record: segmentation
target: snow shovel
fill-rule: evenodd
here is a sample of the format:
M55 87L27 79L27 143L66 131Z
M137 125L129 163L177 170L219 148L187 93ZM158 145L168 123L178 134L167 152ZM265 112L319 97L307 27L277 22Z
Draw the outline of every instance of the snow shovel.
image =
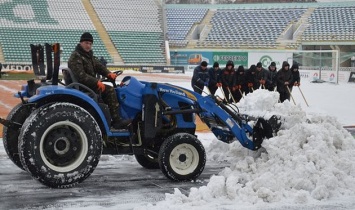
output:
M288 91L293 101L294 105L296 105L295 101L291 92L287 84L286 86Z
M233 102L236 103L236 102L229 87L226 88L228 89L231 99L232 97Z
M239 89L240 95L241 93L242 98L244 98L244 96L241 90L242 89Z
M305 102L308 108L309 106L306 99L305 98L303 93L299 86L297 86Z
M227 102L225 103L228 103L228 99L227 99L222 87L219 87L223 96L225 101Z

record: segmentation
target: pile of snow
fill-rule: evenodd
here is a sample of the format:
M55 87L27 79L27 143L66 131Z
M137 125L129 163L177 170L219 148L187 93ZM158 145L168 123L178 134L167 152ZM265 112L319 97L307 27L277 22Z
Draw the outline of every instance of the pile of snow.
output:
M267 150L258 158L253 158L253 152L246 149L237 142L227 144L214 140L207 149L207 154L212 153L212 160L228 160L232 164L217 175L212 177L207 185L199 188L192 188L187 196L176 189L174 194L166 194L166 200L135 209L215 209L219 208L228 209L234 209L241 206L245 209L257 206L261 208L277 203L283 203L291 205L308 204L335 199L338 197L355 195L355 141L349 132L342 128L341 124L333 117L316 114L306 114L299 106L295 106L290 102L278 103L278 93L270 92L263 90L258 90L248 95L238 104L242 113L268 118L274 114L282 117L283 124L277 136L263 142L263 147Z

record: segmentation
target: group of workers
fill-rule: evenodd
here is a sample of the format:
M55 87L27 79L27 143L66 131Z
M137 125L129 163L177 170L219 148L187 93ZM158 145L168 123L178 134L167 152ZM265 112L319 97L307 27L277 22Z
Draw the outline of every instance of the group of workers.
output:
M261 62L259 62L255 65L251 65L249 69L246 70L242 64L235 69L233 61L227 61L225 68L221 69L218 62L214 62L213 67L208 69L208 64L206 61L202 61L200 65L195 68L192 76L191 83L193 90L201 95L206 86L208 92L206 93L214 95L219 87L224 95L226 102L239 102L242 97L260 88L269 90L270 91L278 91L280 95L280 103L286 100L290 100L290 97L293 86L300 86L300 81L299 66L296 62L290 69L290 65L286 60L282 64L282 68L277 71L275 62L271 62L268 69L264 69Z

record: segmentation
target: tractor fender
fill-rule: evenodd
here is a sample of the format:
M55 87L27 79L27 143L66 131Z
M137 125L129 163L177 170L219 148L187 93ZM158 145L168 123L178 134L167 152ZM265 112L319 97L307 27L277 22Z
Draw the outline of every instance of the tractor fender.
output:
M95 100L83 92L75 89L72 89L59 86L44 86L36 90L37 94L28 99L28 103L37 103L39 107L49 103L60 102L66 102L79 105L89 111L93 115L100 127L103 133L110 133L110 127L106 119L104 114L99 105Z

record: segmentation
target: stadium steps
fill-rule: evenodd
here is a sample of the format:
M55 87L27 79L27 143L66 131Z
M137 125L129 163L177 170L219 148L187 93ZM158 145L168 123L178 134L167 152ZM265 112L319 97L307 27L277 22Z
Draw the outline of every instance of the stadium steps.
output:
M204 40L207 36L212 27L211 21L213 16L214 16L215 11L209 9L204 17L201 21L200 24L194 24L194 25L189 32L186 39L189 40L188 45L187 43L187 48L195 48L198 41ZM204 26L202 31L201 31L199 40L193 40L192 38L192 34L196 27L201 26L201 25Z
M3 49L0 43L0 63L4 63L5 59L4 58Z
M95 27L97 32L108 52L112 58L113 62L116 63L123 63L123 61L117 50L111 40L106 30L93 7L90 1L91 0L82 0L83 5L92 22Z
M166 56L166 51L165 42L167 38L164 35L165 34L167 33L167 26L166 28L164 27L163 16L163 15L167 16L166 15L163 11L162 1L160 0L154 0L154 2L158 7L159 22L161 27L162 33L163 31L163 37L162 37L164 42L162 43L161 48L165 58Z
M309 26L308 18L309 18L315 9L316 8L308 8L297 21L298 22L293 22L289 24L286 28L288 28L293 25L294 29L293 34L294 35L292 40L285 40L282 34L277 38L276 43L278 44L277 48L280 49L296 49L301 43L301 37L306 28Z
M302 39L303 32L310 26L309 21L308 22L310 16L311 16L315 9L315 8L310 7L312 8L308 8L306 12L302 15L298 22L300 23L299 29L297 33L295 35L296 42L295 44L295 48L298 48L302 41L301 39Z
M316 8L311 7L306 10L306 11L300 18L297 23L298 27L298 30L296 34L295 35L294 40L296 40L295 42L290 44L286 46L286 49L291 49L289 48L296 49L297 49L300 44L301 44L302 40L301 41L303 33L310 25L308 20L310 16L311 16L315 9Z

